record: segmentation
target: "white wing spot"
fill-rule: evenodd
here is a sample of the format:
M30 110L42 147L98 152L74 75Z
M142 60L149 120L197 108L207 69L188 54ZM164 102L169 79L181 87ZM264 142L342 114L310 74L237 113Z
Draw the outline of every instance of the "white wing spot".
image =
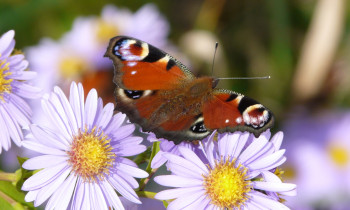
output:
M136 65L138 63L136 62L129 62L126 64L130 67L132 67Z

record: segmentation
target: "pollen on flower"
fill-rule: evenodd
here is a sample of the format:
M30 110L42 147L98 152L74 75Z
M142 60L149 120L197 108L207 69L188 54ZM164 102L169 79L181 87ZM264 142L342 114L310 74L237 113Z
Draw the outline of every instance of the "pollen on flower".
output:
M115 157L115 153L112 152L112 148L110 144L110 140L107 135L102 132L98 130L97 131L95 127L91 130L85 129L83 133L80 131L78 135L74 137L71 147L70 151L68 153L69 157L70 157L68 161L72 166L75 173L86 181L91 182L99 180L103 180L105 176L109 174L109 171L113 164Z
M11 73L9 70L9 63L8 63L4 60L5 61L0 61L0 98L3 102L4 100L4 93L11 93L11 82L14 80L12 79L8 79L7 77L12 74Z
M349 163L350 159L348 152L346 148L346 147L339 145L331 144L328 149L331 159L337 166L341 167L345 167Z
M72 57L63 58L60 62L59 68L60 66L61 75L65 78L73 78L80 75L81 74L90 70L89 66L87 65L85 61L78 57L76 57L72 56Z
M239 208L249 198L248 194L251 190L251 182L246 180L247 167L246 168L240 164L236 167L235 160L231 161L230 162L228 158L226 161L224 160L217 162L215 168L211 169L208 175L204 177L204 186L207 194L211 200L211 203L223 209L226 208L230 209L235 208Z
M98 39L99 40L104 43L107 42L108 42L109 39L117 34L119 34L118 28L116 26L109 23L101 19L97 21L97 26L96 35Z

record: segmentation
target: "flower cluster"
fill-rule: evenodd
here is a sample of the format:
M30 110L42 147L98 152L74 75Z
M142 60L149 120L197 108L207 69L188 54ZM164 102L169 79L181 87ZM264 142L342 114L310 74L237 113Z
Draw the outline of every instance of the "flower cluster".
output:
M0 39L0 125L2 129L0 133L0 150L9 150L12 140L26 151L32 152L32 157L23 161L20 178L13 180L26 194L22 203L33 201L34 207L43 206L47 209L123 209L144 208L155 209L164 208L163 203L170 209L289 209L283 202L283 196L296 196L296 185L282 182L280 167L285 161L285 150L280 148L283 138L283 133L279 132L270 139L271 135L269 130L257 138L250 134L240 132L219 134L215 132L201 141L183 142L178 145L165 139L156 139L154 134L146 134L149 141L153 143L153 150L149 151L143 143L143 137L136 135L136 126L128 121L125 114L115 112L114 105L105 101L97 89L92 88L96 83L90 84L89 76L99 72L114 73L108 69L112 65L102 58L108 39L120 33L136 37L142 36L143 40L162 47L167 45L166 39L168 24L156 10L153 5L146 5L134 14L126 10L122 10L112 6L106 6L100 17L78 18L74 24L73 29L57 43L50 40L43 41L39 47L30 48L28 52L32 68L38 72L28 71L28 63L20 52L14 51L14 31L6 32ZM165 163L171 175L159 175L154 178L155 182L166 187L174 187L158 193L147 191L145 186L156 172ZM26 100L40 98L33 103L35 111L34 117L30 106ZM142 162L149 162L145 170L138 168ZM26 80L32 80L45 90L33 86ZM98 78L104 83L107 77L112 84L112 76ZM7 195L0 190L0 199ZM103 90L111 94L113 90ZM14 198L6 197L8 201Z

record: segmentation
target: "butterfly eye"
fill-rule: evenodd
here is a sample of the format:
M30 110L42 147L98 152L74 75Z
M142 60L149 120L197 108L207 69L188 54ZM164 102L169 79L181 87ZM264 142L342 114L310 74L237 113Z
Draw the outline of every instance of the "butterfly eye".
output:
M147 96L149 95L157 93L155 92L157 91L147 90L142 91L140 90L132 90L118 89L117 92L124 98L136 100L137 99L141 99L139 98Z
M194 122L190 128L190 131L196 134L200 134L207 133L208 131L205 126L204 123L204 117L203 119L202 115L199 115L197 120Z
M125 95L129 98L132 99L138 99L142 97L144 91L140 91L128 90L124 90Z
M209 131L205 128L204 123L203 121L196 123L195 125L191 126L190 130L194 133L204 133Z

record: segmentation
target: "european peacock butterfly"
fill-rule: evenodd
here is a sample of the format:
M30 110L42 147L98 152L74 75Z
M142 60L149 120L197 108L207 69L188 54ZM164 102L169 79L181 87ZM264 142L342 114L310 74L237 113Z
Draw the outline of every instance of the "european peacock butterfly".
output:
M215 88L219 80L212 77L204 77L196 78L187 67L170 55L149 44L134 38L123 36L118 36L111 39L105 55L113 61L115 70L113 80L116 85L115 93L117 110L127 114L131 122L139 124L145 132L154 132L158 138L164 138L173 141L177 144L183 141L199 140L209 135L214 129L221 133L225 132L246 131L253 133L256 137L273 125L274 118L271 112L257 101L230 90Z

